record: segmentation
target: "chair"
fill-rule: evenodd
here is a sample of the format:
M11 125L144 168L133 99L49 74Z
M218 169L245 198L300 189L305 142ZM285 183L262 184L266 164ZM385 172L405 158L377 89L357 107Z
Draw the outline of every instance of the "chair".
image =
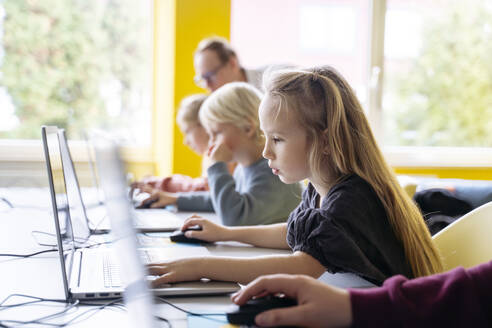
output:
M461 266L468 268L492 260L492 201L479 207L468 213L433 236L434 241L441 254L445 271Z

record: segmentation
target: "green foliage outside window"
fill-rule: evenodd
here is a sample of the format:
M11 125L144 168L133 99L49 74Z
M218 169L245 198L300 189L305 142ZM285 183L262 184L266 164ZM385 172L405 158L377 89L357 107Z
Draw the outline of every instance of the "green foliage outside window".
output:
M150 33L149 24L140 13L141 1L99 0L5 0L0 2L4 12L2 46L4 54L0 64L0 84L11 97L19 123L15 129L0 132L1 138L24 138L39 139L40 128L42 124L64 127L71 138L78 138L87 128L94 127L109 129L128 126L141 108L141 99L149 90L150 80L149 61L152 52L145 36ZM112 101L113 113L108 109Z
M385 108L384 121L386 144L420 146L471 146L492 147L492 5L487 1L457 1L444 8L438 20L430 19L424 20L423 43L420 55L406 71L390 72L387 76L385 83L386 94L391 98L391 108Z

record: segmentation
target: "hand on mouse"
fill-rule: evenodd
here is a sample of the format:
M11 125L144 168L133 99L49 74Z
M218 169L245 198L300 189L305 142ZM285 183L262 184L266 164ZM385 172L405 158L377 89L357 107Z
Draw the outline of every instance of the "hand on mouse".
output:
M244 288L231 296L232 301L239 305L244 304L253 297L262 297L269 294L277 294L282 293L291 298L295 298L300 305L283 309L277 309L266 311L256 316L255 321L257 325L267 327L289 325L308 327L348 327L352 322L352 312L349 291L342 289L333 287L308 276L302 275L295 275L278 274L259 277Z
M230 229L228 228L214 223L197 215L193 215L186 220L181 228L181 231L184 231L194 226L199 226L203 230L198 230L192 231L190 230L185 232L185 236L189 238L196 238L205 241L209 242L222 241L228 240L227 236Z
M145 204L150 204L150 208L162 208L171 205L176 204L178 197L174 194L162 191L148 187L145 187L141 190L150 194L150 196L142 201L142 203L137 207L146 208Z

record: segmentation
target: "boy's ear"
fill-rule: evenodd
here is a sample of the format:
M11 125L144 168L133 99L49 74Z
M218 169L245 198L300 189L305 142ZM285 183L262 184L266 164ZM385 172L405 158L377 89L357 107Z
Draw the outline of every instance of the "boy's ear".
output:
M248 137L252 137L255 136L256 132L256 127L253 122L249 122L245 127L244 130Z

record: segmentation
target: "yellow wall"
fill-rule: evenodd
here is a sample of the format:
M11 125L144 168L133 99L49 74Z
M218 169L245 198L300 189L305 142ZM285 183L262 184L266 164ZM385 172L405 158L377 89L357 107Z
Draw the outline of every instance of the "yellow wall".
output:
M492 180L492 167L480 167L476 168L472 167L468 168L460 167L447 167L443 168L435 167L423 167L401 168L395 167L394 169L397 174L431 176L439 178L457 178L461 179L482 180Z
M183 97L195 93L202 93L206 91L194 85L193 52L200 40L208 36L217 35L229 38L230 34L230 0L155 0L156 25L155 32L155 46L154 104L153 155L156 162L156 174L165 175L172 173L180 173L199 177L201 169L201 159L183 144L183 137L175 123L176 109Z

